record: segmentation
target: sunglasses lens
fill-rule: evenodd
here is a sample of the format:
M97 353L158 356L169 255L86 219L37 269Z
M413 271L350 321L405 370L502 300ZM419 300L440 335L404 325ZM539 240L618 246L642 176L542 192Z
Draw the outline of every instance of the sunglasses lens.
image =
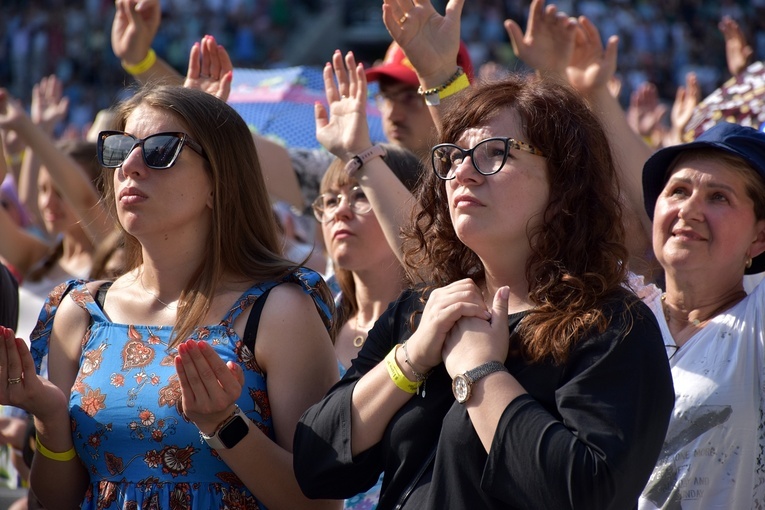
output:
M158 135L149 137L144 141L143 148L144 157L148 166L152 168L169 168L174 162L181 148L181 138L173 135Z
M120 166L124 162L135 142L133 138L129 136L121 134L113 134L103 138L102 143L101 164L106 167L112 168Z

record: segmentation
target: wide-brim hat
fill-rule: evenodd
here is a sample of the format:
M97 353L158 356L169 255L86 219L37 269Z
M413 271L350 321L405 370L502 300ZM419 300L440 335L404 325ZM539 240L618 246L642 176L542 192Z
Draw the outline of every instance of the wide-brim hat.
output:
M419 86L419 80L413 66L399 45L394 41L387 49L383 62L366 70L366 77L369 82L376 81L383 77L388 77L415 87ZM474 76L472 62L466 45L461 40L456 64L461 67L467 75L470 81L474 82Z
M655 205L669 177L668 172L672 164L681 153L691 150L706 148L718 150L735 156L743 160L765 180L765 133L752 128L724 122L716 125L703 133L693 142L667 147L656 152L645 163L642 174L644 207L649 217L653 220ZM744 271L747 275L765 272L765 252L753 258L752 266Z

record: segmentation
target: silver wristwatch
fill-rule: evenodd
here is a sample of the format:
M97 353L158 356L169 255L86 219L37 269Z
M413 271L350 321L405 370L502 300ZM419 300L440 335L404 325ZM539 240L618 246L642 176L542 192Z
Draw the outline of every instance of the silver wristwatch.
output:
M473 384L482 378L492 373L499 371L508 371L504 364L498 361L490 361L464 373L456 375L452 382L452 390L455 398L459 403L463 404L468 401L471 395L471 389Z
M248 418L241 410L238 406L235 406L235 410L229 418L225 420L211 436L206 435L200 431L200 435L212 449L227 449L232 448L248 434L249 430Z

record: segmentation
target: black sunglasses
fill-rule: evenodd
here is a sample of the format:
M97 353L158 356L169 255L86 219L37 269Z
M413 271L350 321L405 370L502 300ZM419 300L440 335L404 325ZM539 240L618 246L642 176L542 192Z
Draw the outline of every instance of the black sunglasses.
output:
M194 141L186 134L182 132L164 132L151 135L143 139L139 139L127 133L120 131L103 131L98 134L97 153L100 165L106 168L116 168L121 166L135 147L140 146L142 150L143 161L147 167L160 170L172 168L185 144L207 160L207 158L201 145Z

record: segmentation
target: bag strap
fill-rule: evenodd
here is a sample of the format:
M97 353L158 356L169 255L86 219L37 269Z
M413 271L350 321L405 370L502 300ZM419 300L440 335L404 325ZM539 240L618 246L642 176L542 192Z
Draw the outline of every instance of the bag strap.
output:
M243 344L249 349L251 353L254 353L254 346L260 319L266 300L273 287L271 287L264 292L257 298L252 307L245 328L243 336Z

